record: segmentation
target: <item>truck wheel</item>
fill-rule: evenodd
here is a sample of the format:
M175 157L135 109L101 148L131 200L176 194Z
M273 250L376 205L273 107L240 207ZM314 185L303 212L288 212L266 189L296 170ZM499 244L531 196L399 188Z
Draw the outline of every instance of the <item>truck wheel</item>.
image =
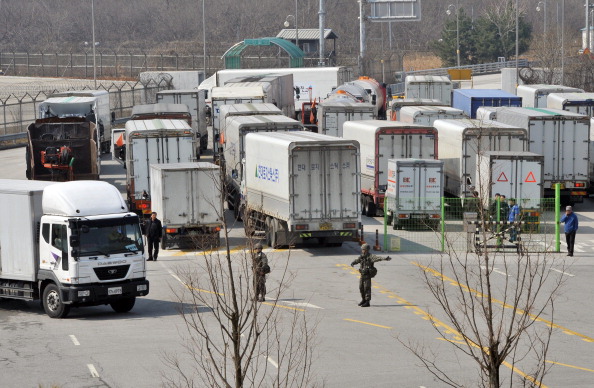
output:
M280 247L277 242L277 238L276 233L280 228L280 226L277 219L272 218L270 224L270 234L269 232L270 240L270 244L271 248L276 249Z
M160 246L162 250L167 250L168 248L167 243L167 239L166 234L163 234L163 235L160 242Z
M46 313L49 317L54 318L65 318L68 314L70 310L70 306L62 303L60 294L58 286L52 283L47 285L44 290L43 295L43 306Z
M267 217L265 221L265 243L266 245L271 246L272 243L271 238L271 218L269 217Z
M376 215L376 206L374 202L370 199L369 198L368 202L366 215L369 217L375 217Z
M134 307L136 298L134 297L130 297L132 298L126 298L115 301L109 304L116 313L124 313L128 312Z

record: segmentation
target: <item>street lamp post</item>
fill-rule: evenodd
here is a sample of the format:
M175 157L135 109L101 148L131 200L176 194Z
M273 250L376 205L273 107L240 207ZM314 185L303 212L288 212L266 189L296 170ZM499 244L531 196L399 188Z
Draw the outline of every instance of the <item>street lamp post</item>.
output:
M93 63L93 73L94 85L94 89L97 89L96 67L96 51L95 30L95 26L94 5L94 0L91 0L91 5L92 27L92 41Z
M299 37L298 32L297 17L293 15L288 15L284 23L284 25L287 29L290 25L288 19L293 17L294 21L296 36L296 40L295 38L296 43L295 43L298 48L299 46Z
M448 5L446 12L447 15L451 15L452 11L452 9L455 9L456 17L456 45L457 63L457 67L460 67L460 49L459 28L459 4L458 0L457 0L456 5L452 4Z
M539 1L536 8L536 11L539 12L543 11L543 34L546 41L547 25L547 8L546 0L542 1Z

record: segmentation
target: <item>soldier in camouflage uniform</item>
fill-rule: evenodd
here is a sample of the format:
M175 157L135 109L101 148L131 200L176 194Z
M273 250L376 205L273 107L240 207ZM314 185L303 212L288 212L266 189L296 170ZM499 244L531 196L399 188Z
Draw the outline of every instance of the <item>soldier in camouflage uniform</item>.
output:
M255 287L256 301L265 302L266 286L266 274L270 272L267 256L262 251L262 244L258 243L254 247L255 252L253 257L254 261L254 277Z
M362 299L358 305L362 307L370 307L371 291L371 280L377 271L374 266L374 263L381 261L390 261L392 257L383 257L375 255L369 253L371 247L367 244L361 245L362 253L358 258L351 263L351 267L357 264L360 264L359 272L361 273L359 287Z

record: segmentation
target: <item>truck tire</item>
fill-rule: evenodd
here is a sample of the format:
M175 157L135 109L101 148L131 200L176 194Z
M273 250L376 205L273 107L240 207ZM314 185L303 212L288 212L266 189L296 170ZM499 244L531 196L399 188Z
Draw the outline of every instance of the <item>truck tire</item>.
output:
M374 202L370 199L369 199L367 207L367 210L366 215L369 217L375 217L376 215L376 206Z
M162 250L166 250L168 249L167 240L167 235L164 233L162 237L160 242L160 246Z
M110 305L115 312L118 313L124 313L128 312L134 307L136 298L134 297L130 297L132 298L124 298L110 303Z
M279 221L273 218L272 217L270 224L270 247L274 249L278 249L280 246L278 245L276 232L280 229Z
M271 241L271 230L272 224L271 226L272 221L270 217L267 217L265 221L265 243L267 246L271 246L272 242Z
M44 309L47 315L52 318L65 318L68 314L70 310L70 306L63 303L62 302L59 289L57 285L51 283L46 286L43 293L43 300L42 300Z

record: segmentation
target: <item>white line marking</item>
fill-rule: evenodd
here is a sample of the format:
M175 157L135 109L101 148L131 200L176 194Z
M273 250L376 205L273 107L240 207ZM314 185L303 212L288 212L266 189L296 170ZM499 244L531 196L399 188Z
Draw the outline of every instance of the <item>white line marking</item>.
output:
M171 276L173 277L183 285L185 285L181 279L174 273L172 271L168 271Z
M493 272L506 276L512 276L502 271L500 271L496 268L493 268ZM485 266L481 266L481 267L484 271L486 268Z
M90 372L92 377L100 377L97 371L93 365L94 364L87 364L87 366Z
M69 335L69 337L70 337L72 341L75 346L79 346L80 344L76 337L73 335Z
M574 277L575 275L568 273L565 272L554 268L549 269L556 272L557 272L570 277Z
M308 303L304 302L300 302L282 301L285 303L289 305L304 307L309 308L319 309L323 309L324 308Z
M278 363L276 363L269 355L267 358L268 362L270 362L274 367L278 369Z

